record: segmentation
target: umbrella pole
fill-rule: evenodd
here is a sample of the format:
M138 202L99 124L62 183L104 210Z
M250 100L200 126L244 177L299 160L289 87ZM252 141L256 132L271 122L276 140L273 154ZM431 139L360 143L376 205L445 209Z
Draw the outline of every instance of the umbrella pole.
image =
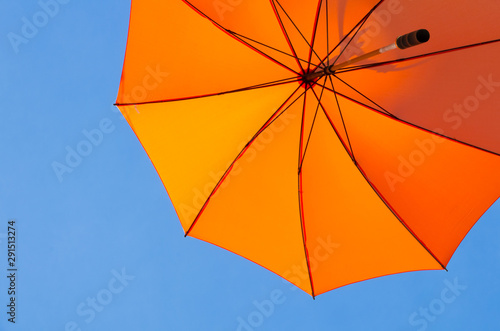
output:
M316 71L308 74L304 77L306 81L310 81L323 76L333 74L337 70L352 64L386 52L397 48L401 49L405 49L411 47L424 43L428 41L430 37L430 35L428 31L424 29L421 29L398 37L394 43L389 45L365 54L342 63L336 65L332 65L321 68L316 69Z

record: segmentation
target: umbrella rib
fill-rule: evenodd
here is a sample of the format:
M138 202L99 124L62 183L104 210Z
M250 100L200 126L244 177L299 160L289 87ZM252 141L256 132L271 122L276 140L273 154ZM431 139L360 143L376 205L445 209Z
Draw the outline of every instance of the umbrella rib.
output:
M352 153L352 147L350 150L340 135L332 120L326 111L326 109L318 98L317 95L313 89L313 92L316 97L317 98L322 110L330 125L334 131L337 137L341 143L346 152L354 163L356 163L356 161Z
M463 46L456 47L434 52L422 54L420 55L403 58L394 60L363 65L356 66L343 68L344 69L340 69L335 73L340 73L349 72L376 67L392 64L409 61L422 58L434 56L466 49L471 48L487 45L495 43L500 42L500 39L494 39L496 40L491 40L483 42L471 44Z
M304 62L309 64L309 62L303 59L297 57L284 51L280 50L276 48L263 43L248 37L246 37L240 34L230 30L228 30L228 31L236 36L238 36L238 38L243 38L247 39L252 42L259 44L270 49L283 54L290 57L297 59L300 61ZM286 67L290 70L294 72L295 72L293 69Z
M351 85L346 82L342 79L336 75L334 74L333 76L339 80L354 91L360 95L373 104L380 108L380 110L381 110L389 116L394 118L398 118L383 107L364 94L360 91ZM333 89L332 90L332 92L336 92ZM333 81L332 83L332 87L333 87Z
M325 3L325 10L326 28L326 46L327 55L329 52L329 8L328 6L329 0L326 0Z
M341 119L345 134L346 134L347 141L352 154L351 153L354 163L357 163L351 143L344 119L336 91L335 90L332 78L329 76L330 81L337 105Z
M147 104L162 103L189 100L208 97L240 92L246 91L263 88L271 87L288 84L296 82L300 82L300 78L296 77L292 77L265 83L259 84L242 88L221 92L209 94L193 96L181 98L169 99L149 101L129 103L115 103L114 106L121 106L140 105Z
M304 141L304 121L306 110L307 94L305 94L303 104L300 135L299 142L299 149L298 172L298 187L299 209L300 221L304 252L306 260L311 289L311 292L313 299L315 298L313 281L312 276L310 265L309 254L306 243L307 241L307 237L305 229L304 218L303 194L302 187L302 172L301 170L304 156L302 152L302 149Z
M303 70L297 54L292 44L288 34L285 28L282 20L280 16L276 7L275 1L278 1L276 0L270 0L273 10L281 28L287 42L299 67L302 71Z
M188 229L185 233L184 237L188 236L191 231L195 225L198 221L201 215L207 206L210 199L216 192L219 188L235 164L243 155L247 151L250 146L261 133L275 121L288 109L299 99L305 94L305 90L298 96L289 104L285 107L286 104L288 103L301 87L299 85L291 94L278 108L257 132L242 149L231 163L217 183L212 191L208 196L203 205Z
M381 200L391 212L414 238L418 242L434 259L444 270L448 271L446 267L436 256L420 239L402 219L398 213L392 207L381 193L376 188L366 175L359 163L355 163L356 167L362 176L364 177L366 181L377 195L378 195Z
M293 72L293 74L297 72L287 66L268 55L239 38L234 35L232 31L227 29L204 13L195 6L188 0L181 0L185 3L199 14L210 21L212 23L221 30L231 37L236 40L265 57L279 65Z
M323 95L324 90L324 86L323 85L319 99L317 97L312 88L314 94L318 101L318 103L309 132L304 149L303 153L302 150L302 145L301 148L301 152L302 156L300 160L299 161L299 172L301 171L302 167L305 157L309 144L311 138L314 125L316 121L317 116L320 105L321 99ZM302 144L302 139L301 142Z
M325 86L325 89L331 92L341 96L347 99L355 102L358 104L385 115L389 115L390 117L390 114L386 114L381 111L366 104L360 101L353 98L347 96L339 92L337 92L333 89L329 87ZM317 84L320 85L322 84ZM394 118L396 118L395 116Z
M310 49L308 57L308 62L309 62L307 70L308 72L310 69L312 57L312 53L314 52L316 56L320 61L321 59L316 53L314 50L314 45L316 37L317 29L319 21L319 18L321 14L321 9L323 2L323 0L319 0L315 18L313 31L312 38L310 45ZM328 13L325 15L328 16Z
M268 48L292 57L294 56L263 43L242 35L231 30L226 30L228 33L232 35L243 44L247 45L259 53L292 72L297 74L299 73L295 70L289 67L268 54L258 49L242 39L243 38L251 41ZM305 61L301 59L297 60L303 61Z

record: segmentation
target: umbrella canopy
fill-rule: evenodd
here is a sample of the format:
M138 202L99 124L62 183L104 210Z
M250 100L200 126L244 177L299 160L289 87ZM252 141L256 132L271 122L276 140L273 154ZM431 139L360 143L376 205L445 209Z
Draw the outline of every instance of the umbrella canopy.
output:
M242 256L283 277L313 296L356 281L402 272L445 268L462 239L485 211L500 196L500 111L500 66L497 59L500 49L500 2L492 0L466 1L399 0L315 1L272 0L161 1L144 0L132 2L129 35L117 104L148 154L168 192L186 235L210 242ZM424 29L431 35L416 41L404 35Z

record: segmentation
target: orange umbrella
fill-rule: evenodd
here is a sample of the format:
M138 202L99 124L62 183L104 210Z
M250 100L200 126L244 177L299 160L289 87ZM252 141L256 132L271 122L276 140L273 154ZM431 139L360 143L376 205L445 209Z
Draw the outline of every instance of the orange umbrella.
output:
M140 140L165 185L186 235L210 242L242 256L274 272L313 296L344 285L384 275L419 270L444 269L467 232L500 194L500 109L500 67L497 56L500 52L500 1L369 0L307 1L283 0L214 0L164 1L142 0L132 2L129 35L117 105Z

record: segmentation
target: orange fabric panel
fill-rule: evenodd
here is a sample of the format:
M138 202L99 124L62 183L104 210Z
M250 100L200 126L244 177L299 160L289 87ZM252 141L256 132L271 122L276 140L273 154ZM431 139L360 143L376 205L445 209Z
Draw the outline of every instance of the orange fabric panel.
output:
M496 123L500 122L500 113L497 106L500 102L500 67L497 55L500 51L500 43L496 43L399 63L395 63L357 71L337 74L342 79L393 114L402 119L431 130L436 130L449 136L500 154L500 141ZM394 50L374 57L358 64L375 63L394 60L492 40L500 39L500 2L492 0L462 1L444 0L446 1L386 1L374 11L359 33L351 42L345 52L360 55L392 43L399 35L423 28L429 30L431 39L427 43L403 50ZM338 91L372 106L360 94L339 84Z
M185 231L187 230L217 183L245 145L292 93L298 87L297 83L217 96L172 102L148 104L133 106L121 106L120 110L127 119L151 159L167 190ZM285 125L289 119L286 115L276 122L278 127Z
M224 92L291 77L290 71L280 66L231 37L181 1L163 1L144 0L133 1L127 47L117 103L137 103L182 98Z
M281 116L288 116L288 124L276 126L276 121L259 135L260 140L255 140L238 160L201 214L189 233L189 235L209 242L234 252L286 278L296 266L304 265L305 254L299 209L298 176L298 161L302 106L299 100ZM293 283L308 293L312 293L309 279Z
M302 169L302 192L304 204L304 220L315 295L347 284L388 274L425 269L442 269L440 265L401 223L387 207L356 167L337 137L324 113L320 112L317 117Z
M500 113L497 108L500 103L500 73L497 68L500 43L498 43L411 61L379 67L374 70L360 70L353 72L338 74L338 77L344 80L392 114L404 120L451 137L500 154L500 139L498 133L498 123L500 123ZM336 85L338 91L371 106L373 105L356 92L340 83ZM340 82L335 79L334 84Z
M447 264L453 253L465 235L484 212L500 196L500 157L435 135L394 120L341 97L340 106L346 122L348 133L356 160L367 176L380 193L421 241L430 249L443 265Z
M225 29L235 32L243 41L289 68L298 72L298 68L297 63L293 57L275 14L272 6L270 0L254 0L250 1L238 0L229 1L221 0L210 1L200 0L189 0L188 3Z

